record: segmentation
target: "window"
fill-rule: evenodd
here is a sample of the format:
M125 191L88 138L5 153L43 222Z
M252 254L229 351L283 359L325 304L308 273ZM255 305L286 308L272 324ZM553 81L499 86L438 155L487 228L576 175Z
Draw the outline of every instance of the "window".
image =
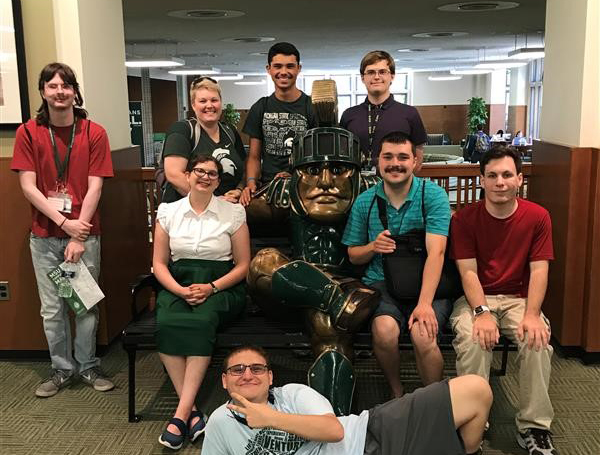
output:
M538 59L532 61L529 65L530 83L529 102L528 111L529 109L528 124L528 135L533 139L539 139L540 117L542 106L544 59Z
M312 89L312 83L317 80L327 79L331 79L335 81L338 95L338 120L346 108L362 103L368 94L359 74L332 74L325 71L321 74L302 74L298 77L297 84L298 88L310 96ZM409 98L410 75L406 73L396 73L393 84L391 86L391 91L396 101L408 104ZM268 83L269 90L271 93L274 89L273 83L269 78Z

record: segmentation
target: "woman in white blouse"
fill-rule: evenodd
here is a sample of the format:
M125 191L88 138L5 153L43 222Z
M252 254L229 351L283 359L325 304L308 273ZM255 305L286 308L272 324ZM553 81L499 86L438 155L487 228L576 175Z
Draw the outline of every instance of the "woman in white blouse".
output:
M204 431L206 417L195 408L194 401L210 362L218 327L236 317L243 309L246 297L245 281L250 261L250 243L244 208L212 195L220 183L222 165L212 156L199 156L189 162L186 174L191 190L188 196L175 202L161 204L158 209L154 241L153 268L155 276L164 288L157 296L158 349L160 357L171 379L179 397L179 403L174 416L159 438L160 443L172 449L180 449L186 435L193 441Z

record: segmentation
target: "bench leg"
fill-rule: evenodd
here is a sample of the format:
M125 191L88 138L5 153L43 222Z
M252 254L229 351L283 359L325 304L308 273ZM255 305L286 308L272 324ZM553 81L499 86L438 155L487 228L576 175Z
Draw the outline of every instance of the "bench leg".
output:
M136 360L136 350L133 348L127 349L128 357L128 421L133 423L137 423L141 420L141 416L137 415L135 412L136 405L135 400L135 390L136 368L135 364Z

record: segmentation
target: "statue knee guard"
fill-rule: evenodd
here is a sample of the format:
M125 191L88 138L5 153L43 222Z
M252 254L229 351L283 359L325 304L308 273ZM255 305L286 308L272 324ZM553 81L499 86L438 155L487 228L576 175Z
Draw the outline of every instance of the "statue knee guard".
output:
M350 414L355 384L355 376L351 361L345 356L337 350L328 350L321 353L310 368L308 372L308 385L317 391L329 400L333 407L334 411L337 416Z

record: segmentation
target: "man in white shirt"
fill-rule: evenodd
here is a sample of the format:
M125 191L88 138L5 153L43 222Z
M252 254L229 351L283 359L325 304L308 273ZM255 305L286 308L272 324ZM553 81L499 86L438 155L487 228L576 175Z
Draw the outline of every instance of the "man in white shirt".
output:
M324 397L305 385L293 384L272 388L273 375L266 352L261 347L243 346L231 352L224 360L222 378L223 387L228 391L231 400L214 411L208 422L202 453L213 455L269 454L274 455L417 455L422 454L453 455L477 452L480 445L492 400L491 390L487 382L478 376L471 375L436 383L378 406L359 415L336 417L330 404Z

